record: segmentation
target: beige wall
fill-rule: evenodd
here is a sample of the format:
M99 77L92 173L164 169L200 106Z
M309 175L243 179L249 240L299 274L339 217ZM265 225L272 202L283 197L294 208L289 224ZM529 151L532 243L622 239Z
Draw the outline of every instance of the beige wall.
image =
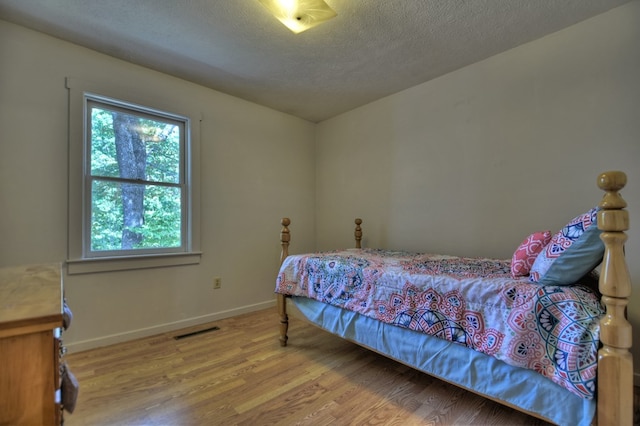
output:
M636 1L567 29L321 123L318 127L317 154L316 218L317 246L319 250L352 245L352 218L362 216L366 246L408 249L472 256L509 257L524 237L533 231L547 229L556 231L570 219L595 205L602 196L595 179L602 170L621 169L628 173L628 187L623 193L629 205L631 225L627 250L635 294L629 311L635 330L635 343L640 340L640 4ZM640 371L640 350L635 349L636 371Z
M189 104L191 108L201 111L204 118L201 129L201 245L203 253L201 265L70 276L65 277L66 295L76 317L64 340L72 351L227 316L273 304L275 279L280 248L278 244L281 216L296 216L298 250L314 249L314 124L64 42L0 20L0 247L0 248L0 266L42 262L63 262L67 255L67 103L66 76L99 83L105 81L141 92L159 92L179 105ZM213 291L213 276L222 277L222 289Z

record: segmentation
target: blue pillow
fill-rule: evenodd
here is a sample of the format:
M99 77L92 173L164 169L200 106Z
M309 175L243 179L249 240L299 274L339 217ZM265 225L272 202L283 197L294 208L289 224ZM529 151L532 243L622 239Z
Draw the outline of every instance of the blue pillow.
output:
M601 231L597 228L597 214L598 208L593 208L586 213L575 218L553 236L550 242L537 257L531 269L530 281L543 285L568 285L573 284L596 267L602 260L604 252L604 245L600 238Z

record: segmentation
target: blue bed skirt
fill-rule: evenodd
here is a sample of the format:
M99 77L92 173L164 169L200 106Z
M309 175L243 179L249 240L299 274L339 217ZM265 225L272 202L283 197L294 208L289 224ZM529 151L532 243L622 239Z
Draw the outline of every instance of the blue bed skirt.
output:
M291 297L296 306L308 320L331 333L369 348L430 375L515 407L553 423L570 426L589 426L595 414L596 400L586 400L570 392L537 373L522 368L510 366L499 360L457 344L410 330L387 324L359 314L303 297Z

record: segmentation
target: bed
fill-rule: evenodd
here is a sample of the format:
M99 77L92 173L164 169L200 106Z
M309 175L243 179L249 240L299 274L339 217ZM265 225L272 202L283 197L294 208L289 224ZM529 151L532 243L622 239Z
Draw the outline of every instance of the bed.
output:
M631 353L631 325L625 316L632 286L624 255L628 217L626 203L618 192L627 184L624 172L606 172L598 175L598 185L605 193L599 205L576 217L558 232L543 231L530 234L509 259L463 258L445 255L362 248L362 220L356 218L355 249L293 255L289 256L290 219L281 220L281 264L276 284L281 346L287 346L289 313L293 313L332 333L431 375L531 415L559 425L631 425L633 420L633 370ZM599 274L592 270L599 265Z

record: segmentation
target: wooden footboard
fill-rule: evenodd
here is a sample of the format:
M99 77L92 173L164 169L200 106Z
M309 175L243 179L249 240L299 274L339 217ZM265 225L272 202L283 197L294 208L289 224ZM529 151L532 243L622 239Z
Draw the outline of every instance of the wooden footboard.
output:
M598 353L598 364L597 417L599 426L618 425L631 425L633 421L633 362L630 350L632 339L632 328L626 317L626 311L631 291L630 277L624 255L624 244L627 238L625 232L629 227L629 218L625 201L618 192L626 185L626 175L621 172L604 172L598 178L598 186L606 192L599 205L601 209L598 214L598 226L602 231L601 238L605 245L605 250L599 284L603 304L606 308L606 313L601 322L600 338L602 346Z
M631 283L624 253L624 244L627 239L625 232L629 227L629 217L624 199L618 193L626 184L626 176L622 171L603 172L598 178L598 185L605 193L599 205L598 226L602 231L601 238L605 245L605 249L599 281L599 289L602 295L602 303L606 308L606 313L601 322L600 339L601 347L598 353L597 386L597 426L633 425L633 360L630 352L632 337L632 328L627 319L626 311L631 291ZM287 345L288 318L286 307L286 295L277 294L278 310L280 317L280 342L283 347ZM282 250L280 264L287 257L290 238L289 230L290 220L285 217L282 221L281 240ZM360 248L362 236L361 219L355 219L356 227L355 231L356 247Z
M280 319L280 334L279 338L281 346L286 346L288 338L288 317L286 299L288 296L277 293L277 308ZM280 235L281 247L280 266L282 264L288 255L288 250L290 239L290 232L288 227L291 222L289 218L282 218L281 223L282 227ZM361 225L363 221L359 218L355 218L355 223L356 227L354 232L355 242L355 248L361 248L362 232Z

